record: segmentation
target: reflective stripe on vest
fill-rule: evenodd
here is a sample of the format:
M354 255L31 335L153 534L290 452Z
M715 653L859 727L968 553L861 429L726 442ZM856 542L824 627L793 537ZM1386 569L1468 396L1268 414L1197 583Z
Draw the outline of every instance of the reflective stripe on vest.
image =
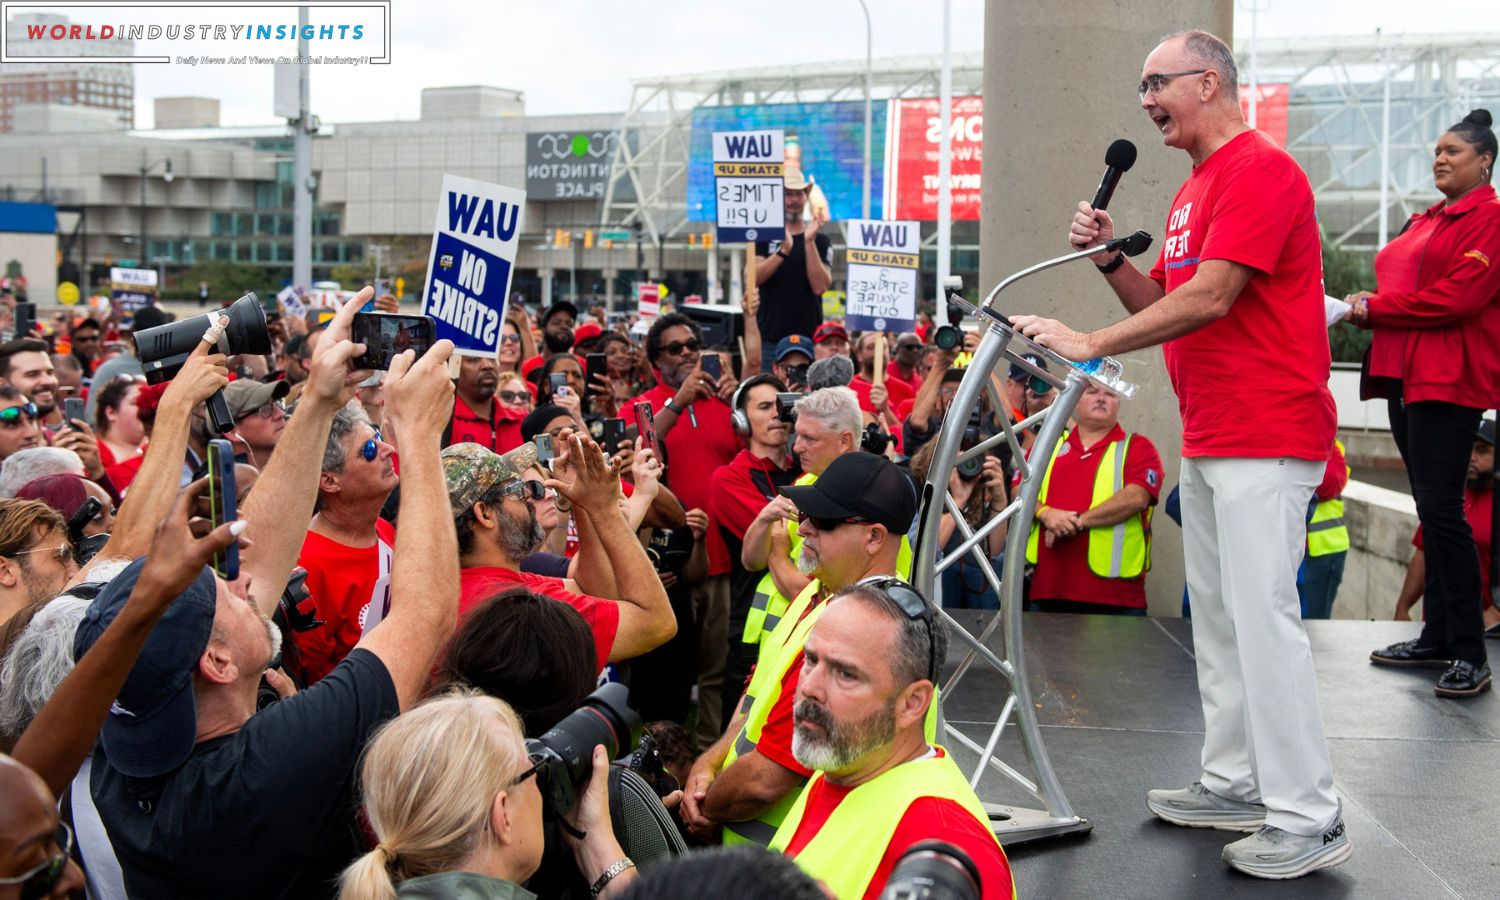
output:
M994 839L987 814L958 766L946 754L920 759L899 765L850 791L793 860L811 877L825 883L835 896L842 900L865 897L874 875L911 803L925 796L954 800L981 823L985 832ZM810 780L771 841L771 850L783 850L791 843L804 814L808 795L825 775L819 772ZM986 884L986 896L996 896ZM997 840L996 849L1004 856Z
M1103 578L1135 578L1150 569L1150 543L1149 522L1152 510L1149 506L1143 514L1132 516L1116 525L1089 529L1088 562L1090 571ZM1105 449L1096 471L1090 504L1091 510L1123 490L1123 471L1133 436L1127 436L1124 440L1111 442ZM1051 477L1056 459L1067 439L1066 433L1058 444L1045 472L1038 502L1044 506L1049 494ZM1039 521L1034 520L1028 539L1026 557L1027 563L1037 563L1041 529Z

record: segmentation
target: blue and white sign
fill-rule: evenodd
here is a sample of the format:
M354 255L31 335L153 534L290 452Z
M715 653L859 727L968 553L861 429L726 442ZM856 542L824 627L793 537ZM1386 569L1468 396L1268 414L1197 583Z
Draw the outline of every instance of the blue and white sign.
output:
M130 315L142 308L155 303L158 295L158 272L154 269L147 269L120 267L111 267L111 296L121 312Z
M890 332L909 332L915 329L920 257L920 229L917 221L850 220L843 226L847 242L847 291L845 324L850 330Z
M458 355L497 357L515 260L519 247L526 192L445 173L437 213L422 311L436 321L436 338L453 340Z
M713 151L716 206L716 236L719 242L743 243L769 239L784 234L785 224L783 166L785 150L783 130L777 130L713 132Z

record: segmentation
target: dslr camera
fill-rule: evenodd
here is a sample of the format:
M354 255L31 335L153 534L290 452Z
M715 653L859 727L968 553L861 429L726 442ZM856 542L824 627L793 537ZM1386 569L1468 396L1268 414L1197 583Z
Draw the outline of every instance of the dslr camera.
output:
M979 900L982 896L981 880L977 866L961 848L941 840L928 840L913 845L899 858L879 896L881 900Z
M643 730L641 718L628 704L629 687L620 683L610 683L601 687L586 699L583 706L569 715L540 737L526 740L526 748L531 761L539 765L538 786L549 809L559 815L567 814L577 805L581 792L591 776L594 746L604 744L610 759L618 757L623 747L635 747Z

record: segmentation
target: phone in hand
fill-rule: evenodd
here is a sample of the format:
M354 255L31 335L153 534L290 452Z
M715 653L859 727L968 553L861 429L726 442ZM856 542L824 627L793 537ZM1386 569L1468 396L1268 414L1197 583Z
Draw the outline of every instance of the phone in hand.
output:
M80 398L70 397L63 400L65 425L76 430L81 430L73 424L74 420L86 421L85 417L86 403Z
M539 463L550 465L555 457L554 438L549 434L538 434L533 442L536 447L537 459Z
M598 383L596 376L607 376L607 356L603 353L589 353L586 357L586 386L591 392Z
M355 359L352 364L358 369L388 370L395 356L408 349L415 350L417 357L421 357L435 342L435 323L432 318L422 315L375 313L360 312L355 315L351 331L352 341L366 345L366 353Z
M567 375L564 373L557 373L555 372L548 375L551 393L552 397L562 396L566 396L567 386Z
M230 441L216 437L208 442L208 465L210 516L211 526L216 528L237 518L235 469L234 453ZM239 549L237 542L230 544L225 550L215 553L212 559L212 567L218 575L228 581L236 579L239 573Z
M633 411L639 436L644 438L644 448L651 450L658 460L665 464L658 437L654 427L654 415L649 401L639 401L634 406Z
M620 444L627 438L627 427L624 418L605 418L603 422L601 437L601 443L607 455L613 455L621 449Z
M700 367L707 374L717 383L721 379L723 374L721 358L717 353L704 353L700 358Z

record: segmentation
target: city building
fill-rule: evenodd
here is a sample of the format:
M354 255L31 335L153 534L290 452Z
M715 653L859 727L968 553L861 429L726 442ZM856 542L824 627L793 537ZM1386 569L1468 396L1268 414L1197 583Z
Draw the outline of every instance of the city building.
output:
M109 110L123 129L134 125L134 71L129 63L27 62L0 63L0 133L12 131L18 107L55 104ZM37 13L20 13L10 17L7 23L6 50L10 57L41 56L38 45L27 36L34 29L68 28L71 23L66 16ZM134 44L131 40L96 41L66 38L46 41L45 55L74 57L131 54Z

